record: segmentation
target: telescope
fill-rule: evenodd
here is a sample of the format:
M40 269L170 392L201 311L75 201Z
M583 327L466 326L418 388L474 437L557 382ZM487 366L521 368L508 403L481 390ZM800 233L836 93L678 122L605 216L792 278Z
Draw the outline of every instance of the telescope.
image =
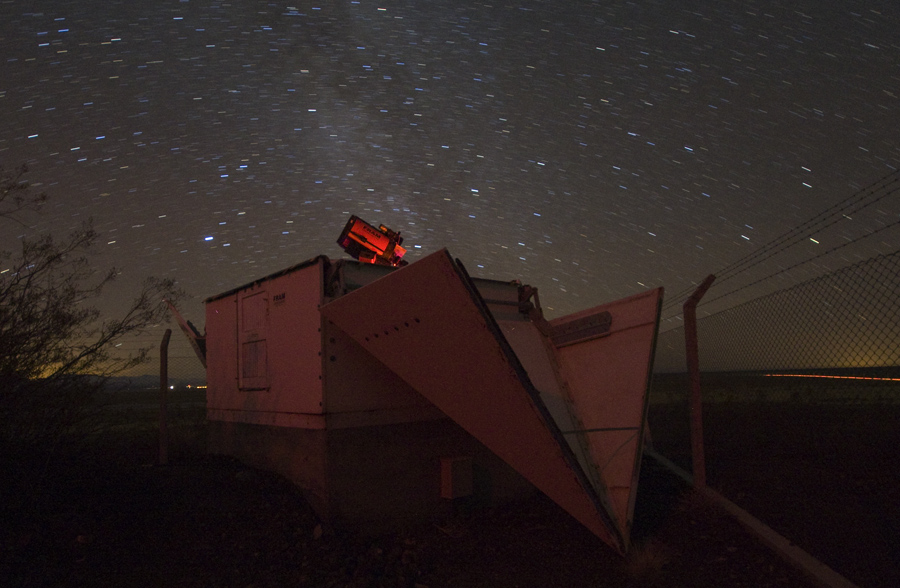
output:
M351 256L361 262L394 267L406 266L408 262L401 260L406 251L401 245L403 240L399 233L381 225L377 228L355 215L352 215L342 231L337 243Z

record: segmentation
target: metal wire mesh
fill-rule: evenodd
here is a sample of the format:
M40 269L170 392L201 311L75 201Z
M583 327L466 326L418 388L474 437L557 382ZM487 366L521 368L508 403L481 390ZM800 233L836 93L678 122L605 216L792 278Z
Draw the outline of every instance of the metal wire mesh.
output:
M896 377L900 361L900 251L887 255L882 255L745 303L698 320L701 370L715 372L777 371L781 372L841 376L876 377ZM660 334L656 372L675 372L684 370L684 328L676 328Z
M700 318L697 322L700 358L707 482L797 544L860 585L894 586L900 577L893 562L900 556L898 494L900 423L900 250L859 262ZM684 329L678 326L659 334L649 420L655 449L690 470L691 453ZM834 557L838 543L842 556Z

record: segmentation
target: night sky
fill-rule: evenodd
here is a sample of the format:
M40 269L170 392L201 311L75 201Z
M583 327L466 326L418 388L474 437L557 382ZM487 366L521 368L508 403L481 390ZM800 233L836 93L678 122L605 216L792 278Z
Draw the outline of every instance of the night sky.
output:
M51 197L43 213L25 218L30 228L2 224L0 249L12 249L22 234L45 231L63 235L91 216L101 236L97 262L121 267L121 283L111 295L128 295L148 275L174 278L192 297L185 312L202 326L202 299L320 254L343 257L335 241L350 213L403 232L410 262L445 246L476 276L523 281L538 287L548 316L560 315L657 286L679 292L900 166L900 3L890 1L814 0L779 2L696 1L600 2L337 1L333 2L0 0L0 164L9 169L27 162L31 184ZM872 228L857 221L803 246L797 256ZM878 238L846 256L846 262L896 250L898 240ZM871 212L876 223L897 221L897 198Z

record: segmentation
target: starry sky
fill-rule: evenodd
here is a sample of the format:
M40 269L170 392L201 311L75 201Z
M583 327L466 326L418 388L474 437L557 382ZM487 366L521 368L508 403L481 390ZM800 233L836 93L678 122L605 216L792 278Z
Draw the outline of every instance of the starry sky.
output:
M96 262L121 268L121 277L111 296L128 296L147 275L174 278L194 298L185 304L186 315L202 326L202 299L320 254L343 257L335 242L350 213L403 232L410 262L445 246L476 276L520 280L538 287L548 316L560 315L654 287L680 291L900 167L900 5L894 0L556 2L529 0L488 3L463 0L283 2L172 0L0 0L0 164L9 169L27 162L31 184L51 197L43 213L1 227L0 249L12 249L23 234L65 234L90 217L101 235ZM878 239L846 257L850 261L897 249L898 240ZM897 218L897 205L880 202L874 223ZM835 240L867 230L860 222L835 229Z

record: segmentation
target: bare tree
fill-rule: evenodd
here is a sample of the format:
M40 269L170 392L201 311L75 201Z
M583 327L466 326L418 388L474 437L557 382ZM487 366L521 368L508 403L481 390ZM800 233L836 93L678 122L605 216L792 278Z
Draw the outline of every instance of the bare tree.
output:
M35 195L30 191L29 186L24 177L28 170L27 166L23 164L15 170L6 170L0 165L0 217L22 223L15 217L16 213L27 210L38 210L48 198L44 193Z
M45 234L21 239L20 252L0 252L0 443L38 441L43 437L55 439L73 424L78 414L105 378L146 361L147 348L125 355L116 352L116 346L124 337L141 333L166 318L165 299L177 299L181 294L172 280L149 278L123 315L116 318L103 318L98 308L92 305L119 273L115 268L100 272L91 265L90 253L99 236L88 222L62 239ZM33 196L22 178L24 167L13 173L0 171L0 221L24 223L17 216L38 209L47 197L43 195Z

